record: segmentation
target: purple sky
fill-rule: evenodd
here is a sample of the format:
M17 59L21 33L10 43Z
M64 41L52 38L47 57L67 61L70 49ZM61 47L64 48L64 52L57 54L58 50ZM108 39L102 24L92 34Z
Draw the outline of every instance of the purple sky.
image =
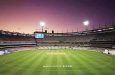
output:
M46 23L45 29L47 29L50 33L52 29L53 30L56 32L67 32L67 31L71 32L72 30L75 31L81 31L85 30L85 27L84 27L82 22L86 20L89 20L90 22L89 29L96 28L98 28L100 23L101 27L104 27L106 23L108 26L113 22L115 22L115 0L0 0L0 29L3 30L13 31L20 32L28 33L32 33L36 30L41 30L41 26L40 28L39 23L41 21L47 22Z

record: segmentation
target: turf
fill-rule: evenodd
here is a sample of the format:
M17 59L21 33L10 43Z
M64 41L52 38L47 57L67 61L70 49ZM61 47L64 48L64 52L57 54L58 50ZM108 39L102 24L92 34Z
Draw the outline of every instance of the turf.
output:
M79 50L63 49L53 50L42 49L40 50L36 49L32 49L34 50L24 51L16 52L9 54L1 56L0 57L0 75L115 75L115 57L110 55L104 54L99 52L83 50Z

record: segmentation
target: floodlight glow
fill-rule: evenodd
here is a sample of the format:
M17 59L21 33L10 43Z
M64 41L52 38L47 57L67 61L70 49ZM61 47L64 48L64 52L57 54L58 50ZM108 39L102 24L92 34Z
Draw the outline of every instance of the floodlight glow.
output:
M107 29L102 29L105 30L109 30Z
M108 29L115 29L111 27L111 28Z
M92 31L95 32L97 31Z
M82 23L86 26L90 25L89 24L89 21L85 21Z
M40 26L43 26L41 27L45 26L45 22L41 21L43 22L40 22Z
M99 30L97 31L101 31L103 30Z

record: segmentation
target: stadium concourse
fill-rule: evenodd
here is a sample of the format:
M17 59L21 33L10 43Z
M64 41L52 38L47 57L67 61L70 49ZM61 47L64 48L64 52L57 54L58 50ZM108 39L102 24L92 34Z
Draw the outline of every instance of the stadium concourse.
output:
M104 28L102 28L91 30L79 32L75 32L61 33L54 33L54 31L51 33L47 33L47 31L44 32L34 32L34 34L27 34L15 32L12 32L0 30L0 45L1 51L4 51L4 49L9 48L26 47L54 47L56 48L61 47L75 48L76 47L90 47L99 48L103 48L111 50L111 49L114 50L115 46L115 27L113 24L112 26ZM35 37L36 33L37 33L40 34L38 33L45 35L41 38L37 38ZM113 50L112 53L114 52Z

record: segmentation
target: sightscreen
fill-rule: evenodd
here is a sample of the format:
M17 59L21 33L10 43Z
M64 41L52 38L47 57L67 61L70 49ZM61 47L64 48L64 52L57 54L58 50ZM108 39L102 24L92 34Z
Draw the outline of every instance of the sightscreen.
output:
M44 34L42 33L35 33L35 38L41 39L44 38Z

